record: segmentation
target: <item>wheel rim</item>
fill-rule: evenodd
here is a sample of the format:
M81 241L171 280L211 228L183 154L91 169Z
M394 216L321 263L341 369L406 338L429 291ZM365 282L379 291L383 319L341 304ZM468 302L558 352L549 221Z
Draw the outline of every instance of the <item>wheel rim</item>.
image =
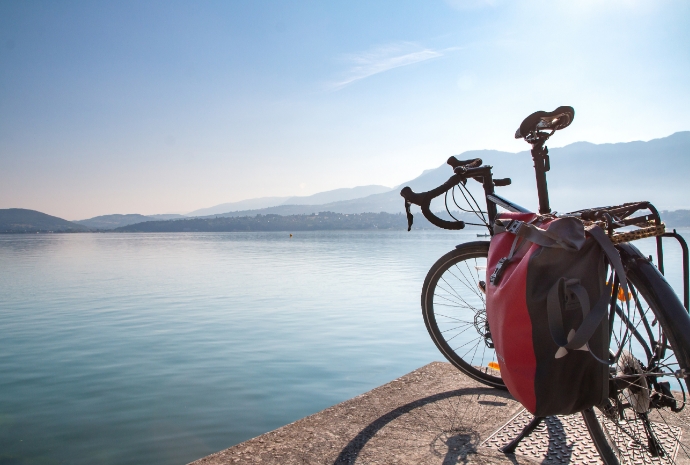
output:
M446 358L459 368L471 376L488 383L499 386L503 385L490 335L486 313L485 285L488 247L484 246L482 250L478 250L449 257L432 275L426 297L425 320L434 341Z

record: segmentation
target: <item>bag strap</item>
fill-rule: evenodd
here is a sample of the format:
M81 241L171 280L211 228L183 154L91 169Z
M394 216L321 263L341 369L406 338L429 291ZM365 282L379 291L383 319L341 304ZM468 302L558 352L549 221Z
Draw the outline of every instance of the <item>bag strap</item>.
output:
M613 286L613 282L607 283L604 290L594 307L590 310L589 298L585 289L577 279L560 278L549 291L547 298L547 310L549 329L554 342L560 347L567 349L575 350L585 345L589 348L589 341L601 322L607 315ZM619 278L620 284L624 291L625 301L629 311L628 287L625 271L619 253L603 230L597 224L586 228L587 233L599 244ZM579 301L583 316L583 321L569 342L566 338L562 318L563 302L568 295L568 291L572 292ZM600 359L590 349L590 354L598 361L605 364L616 363Z
M629 294L626 275L620 256L618 252L608 236L598 225L591 225L584 230L598 243L606 255L611 265L614 269L616 274L619 278L620 284L623 289L626 303L629 307Z
M518 220L512 220L506 223L499 219L495 220L494 230L494 234L498 234L504 232L509 232L514 234L538 245L551 248L561 248L573 251L579 250L585 243L584 229L581 222L574 218L557 218L558 226L555 221L550 229L542 229L535 225Z
M494 225L494 235L503 232L510 232L515 234L508 256L502 258L498 261L493 273L490 277L491 284L497 285L508 264L512 259L515 253L523 246L526 241L524 240L521 241L521 236L514 233L520 228L522 224L530 225L535 222L544 220L538 216L528 222L524 222L517 220L512 220L509 222L504 224L500 219L496 219Z
M612 284L607 284L602 294L594 307L590 310L589 298L585 288L580 284L580 280L574 279L560 278L549 291L547 298L547 310L549 329L555 344L566 349L574 350L586 345L607 313ZM569 290L579 301L583 316L583 321L569 342L566 337L562 320L563 304L569 294Z
M542 229L532 224L516 220L504 223L500 219L495 221L494 234L505 232L509 232L514 234L518 237L522 237L531 242L544 247L557 248L561 248L572 251L579 250L584 242L584 236L581 241L574 237L566 238L559 236L555 231ZM606 233L598 225L591 225L583 230L599 244L615 271L619 278L621 286L625 293L625 299L628 303L628 289L625 271L618 252ZM557 221L565 221L570 220L576 222L581 226L581 222L575 218L561 218Z

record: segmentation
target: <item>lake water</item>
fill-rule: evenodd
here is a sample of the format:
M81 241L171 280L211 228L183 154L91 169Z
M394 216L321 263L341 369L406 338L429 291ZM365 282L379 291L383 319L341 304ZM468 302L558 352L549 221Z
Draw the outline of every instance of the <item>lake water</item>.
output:
M476 239L477 230L457 232L413 230L409 233L401 231L338 232L265 233L0 235L0 464L183 464L276 428L371 389L441 357L426 333L419 305L420 288L429 266L456 244ZM669 281L681 292L679 247L668 241L666 265ZM646 254L655 252L652 240L636 243Z

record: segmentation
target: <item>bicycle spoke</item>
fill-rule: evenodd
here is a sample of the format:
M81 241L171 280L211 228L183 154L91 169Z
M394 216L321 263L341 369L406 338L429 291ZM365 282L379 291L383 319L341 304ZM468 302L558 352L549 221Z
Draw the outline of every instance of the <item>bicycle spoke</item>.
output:
M454 336L448 339L445 340L448 342L450 342L451 341L462 334L469 329L471 328L469 327L468 327L461 331ZM455 348L454 350L456 350Z
M456 280L462 284L473 294L478 297L482 300L482 294L475 285L474 287L469 279L468 280L456 265L456 267L460 272L464 279L458 278L452 271L448 271Z
M438 297L449 302L454 303L456 307L466 308L476 310L473 306L470 305L463 301L466 304L464 305L458 302L456 302L449 298L436 294L435 297Z
M434 297L438 297L455 305L445 304L438 304L442 306L446 306L454 308L471 310L474 313L476 313L483 310L480 310L470 304L466 303L464 305L461 303L452 301L451 299L446 298L442 296L436 296Z
M499 370L489 371L484 366L485 362L496 359L495 350L487 345L491 342L486 316L485 290L479 283L485 279L488 242L478 242L459 247L441 258L429 271L423 292L423 312L425 321L434 341L446 358L458 368L475 379L496 387L503 386Z
M465 327L470 325L459 325L461 326L456 326L452 328L447 329L443 331L440 332L445 333L449 331L452 331L461 327L465 326Z
M468 303L466 301L462 296L460 296L456 293L455 292L455 296L459 298L463 303L469 307L471 307L472 306ZM443 290L449 294L454 294L443 287L439 285L438 287ZM449 298L448 300L450 300ZM459 303L458 305L460 305ZM444 281L445 283L445 280Z

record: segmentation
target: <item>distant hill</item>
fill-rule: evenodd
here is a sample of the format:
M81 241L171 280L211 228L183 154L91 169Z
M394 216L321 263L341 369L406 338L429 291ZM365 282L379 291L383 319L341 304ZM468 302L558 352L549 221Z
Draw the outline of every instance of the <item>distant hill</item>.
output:
M347 214L332 212L322 212L315 214L277 215L273 214L236 217L227 216L191 218L140 222L109 230L117 232L228 232L251 231L297 231L320 230L353 230L384 229L403 230L407 228L406 216L402 213L392 214L383 212L370 213ZM36 211L23 209L0 209L0 233L73 232L89 232L87 227ZM679 210L675 211L662 211L661 215L669 228L690 227L690 210ZM418 212L414 217L413 229L437 229ZM453 216L466 222L476 223L477 219L473 214L454 210ZM135 219L148 218L142 215L107 215L114 217L129 217ZM447 220L451 219L447 212L436 211L438 216ZM467 229L484 228L477 226L467 225ZM114 220L102 223L110 227ZM101 231L107 228L94 228Z
M344 230L407 230L407 218L403 213L392 214L383 212L379 213L369 213L347 214L331 212L320 212L312 214L278 215L274 214L234 217L228 216L187 218L179 220L161 221L151 221L133 224L115 229L114 232L161 232L220 232L275 231ZM664 211L660 214L669 228L684 227L690 226L690 209L671 212ZM438 229L419 213L414 215L413 229ZM453 217L469 223L478 223L477 217L470 213L453 211ZM447 220L451 219L447 212L436 212L437 216ZM475 226L468 224L466 229L480 229L486 232L483 226Z
M112 214L110 215L104 215L84 220L75 221L74 223L80 224L90 229L99 230L109 230L128 225L149 221L160 221L165 220L185 218L185 216L177 214L163 214L151 215L129 214Z
M690 227L690 210L678 210L674 211L664 211L660 212L660 216L667 226L671 228Z
M67 221L63 219L32 210L15 208L9 209L0 209L0 233L26 233L49 232L81 232L88 231L88 228L82 225Z
M207 208L200 209L187 213L187 217L208 216L233 211L263 209L280 205L291 197L263 197L235 202L226 203Z
M254 217L240 217L194 218L166 221L153 221L135 224L115 229L114 232L231 232L254 231L299 231L322 230L356 230L389 229L403 230L407 228L407 221L404 214L372 213L351 214L349 215L330 212L322 212L314 215L292 215L288 216L274 215L258 215Z
M142 222L155 220L153 218L138 214L113 214L111 215L104 215L95 217L90 219L75 221L75 223L85 226L90 229L107 230Z
M201 216L209 216L231 212L242 211L248 211L269 208L284 205L319 205L365 197L374 194L390 191L391 188L378 185L370 185L351 188L342 188L323 192L307 196L283 197L267 197L222 204L213 207L196 210L187 214L188 217Z
M154 220L160 220L179 219L186 218L187 216L186 215L176 214L155 214L153 215L145 215L149 218L150 218Z

